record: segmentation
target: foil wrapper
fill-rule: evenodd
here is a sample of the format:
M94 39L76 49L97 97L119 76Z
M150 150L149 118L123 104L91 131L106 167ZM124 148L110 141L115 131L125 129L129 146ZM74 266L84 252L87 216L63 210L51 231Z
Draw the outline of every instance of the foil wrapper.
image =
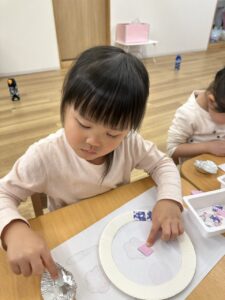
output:
M58 264L57 264L59 276L56 280L53 280L50 275L49 272L45 271L42 276L41 283L41 293L44 300L76 300L75 295L76 297L76 290L77 286L72 274L68 271Z
M201 173L216 174L218 170L218 169L217 165L212 161L208 160L205 161L201 160L196 160L194 163L194 165L198 171L203 172Z

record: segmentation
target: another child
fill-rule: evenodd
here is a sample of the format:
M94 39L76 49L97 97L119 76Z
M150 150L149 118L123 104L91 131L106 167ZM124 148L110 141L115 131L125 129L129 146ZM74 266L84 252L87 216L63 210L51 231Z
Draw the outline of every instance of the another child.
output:
M169 157L170 155L176 163L182 163L185 159L205 153L209 153L218 156L225 156L225 68L224 68L217 72L214 80L205 91L194 91L191 95L187 102L177 109L176 113L168 132L167 148Z
M152 228L147 243L153 244L159 231L162 230L162 240L174 239L183 232L181 217L182 204L179 173L171 159L157 149L152 142L145 140L134 130L138 129L144 116L149 90L149 81L148 74L143 64L135 57L119 48L111 46L100 46L84 51L69 72L64 83L61 107L61 116L64 127L56 132L30 146L26 153L16 162L9 174L0 180L0 229L2 243L7 252L9 262L14 273L27 276L33 274L41 274L46 267L53 279L57 277L57 269L45 242L34 232L30 228L27 221L18 213L17 207L21 201L34 193L44 193L48 195L49 201L49 209L53 210L105 192L129 182L131 172L134 168L143 169L152 176L158 187L157 203L153 210Z

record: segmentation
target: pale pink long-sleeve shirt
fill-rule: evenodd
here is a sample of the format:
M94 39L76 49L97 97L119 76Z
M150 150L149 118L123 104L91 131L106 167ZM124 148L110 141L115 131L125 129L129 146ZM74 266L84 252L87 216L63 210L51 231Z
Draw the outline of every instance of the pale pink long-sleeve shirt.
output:
M180 202L182 198L180 184L180 177L176 167L170 158L156 148L152 142L146 141L136 132L130 132L114 152L113 160L111 168L106 177L102 180L105 165L95 165L79 157L74 151L68 143L65 136L64 129L60 129L55 133L31 145L23 156L17 160L12 169L7 175L0 180L0 234L6 225L15 219L24 219L18 212L17 207L21 201L36 192L47 194L49 199L49 209L52 210L74 203L80 200L100 194L130 182L130 177L131 171L135 168L144 170L150 174L158 187L157 200L164 199L171 199Z
M176 148L181 144L190 143L199 143L208 141L225 140L225 124L216 124L211 118L208 112L201 107L197 102L196 99L199 94L203 92L197 90L192 92L192 93L186 102L181 106L177 109L173 120L171 125L168 131L167 148L167 153L171 158ZM187 159L183 157L178 159L180 163Z

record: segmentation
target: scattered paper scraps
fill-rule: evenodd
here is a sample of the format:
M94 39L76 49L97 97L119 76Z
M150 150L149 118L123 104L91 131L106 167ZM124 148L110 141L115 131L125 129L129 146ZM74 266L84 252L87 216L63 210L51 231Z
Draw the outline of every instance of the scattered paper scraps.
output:
M140 211L133 211L133 217L135 221L150 221L152 218L152 213L151 211L143 210L144 211L138 210Z
M206 226L211 227L220 226L225 224L225 207L222 205L216 205L208 207L207 207L198 211L198 213L200 217L206 225Z

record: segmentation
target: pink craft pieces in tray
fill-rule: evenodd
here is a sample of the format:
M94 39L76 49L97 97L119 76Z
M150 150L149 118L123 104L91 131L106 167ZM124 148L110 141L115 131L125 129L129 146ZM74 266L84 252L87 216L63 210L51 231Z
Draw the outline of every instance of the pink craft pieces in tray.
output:
M198 194L190 196L183 197L184 201L187 205L190 213L194 222L199 229L202 234L207 237L213 236L217 234L225 233L225 189L220 189L212 191Z

